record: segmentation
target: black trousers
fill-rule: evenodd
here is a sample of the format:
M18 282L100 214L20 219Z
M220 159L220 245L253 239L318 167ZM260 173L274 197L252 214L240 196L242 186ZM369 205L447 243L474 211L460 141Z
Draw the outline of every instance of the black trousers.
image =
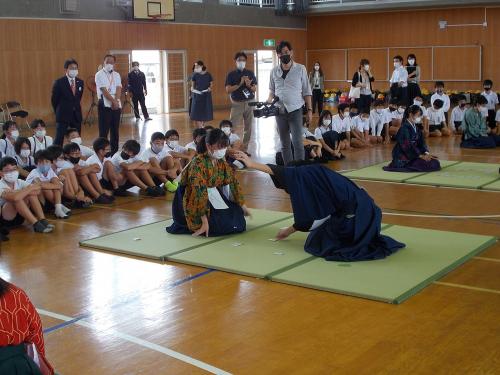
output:
M119 129L121 113L121 109L113 110L110 108L105 107L102 100L100 99L98 107L99 136L99 137L108 138L108 134L109 136L111 151L114 155L118 150L119 142Z
M395 83L391 85L390 91L391 95L391 99L396 98L397 99L399 104L407 106L408 98L408 87L401 87L396 83Z
M321 89L313 89L312 92L312 109L313 113L315 113L315 109L317 105L319 115L322 112L323 108L323 91L322 93Z
M355 103L358 109L358 113L362 113L364 109L370 110L371 105L372 101L372 96L370 95L365 95L361 94L359 98L355 100Z
M57 145L62 146L63 144L65 135L68 128L73 128L77 129L81 136L81 121L76 121L76 120L72 122L57 122L56 125L56 133L54 141L54 145Z
M150 117L149 116L145 102L145 96L143 95L137 95L133 94L132 99L134 110L135 117L138 118L140 117L139 112L138 104L140 103L142 111L142 113L145 119Z

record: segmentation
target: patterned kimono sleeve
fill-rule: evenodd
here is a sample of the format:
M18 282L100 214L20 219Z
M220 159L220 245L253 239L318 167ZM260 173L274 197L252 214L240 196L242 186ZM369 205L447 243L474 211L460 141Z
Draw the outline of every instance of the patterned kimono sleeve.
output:
M234 202L241 206L241 205L245 204L244 197L242 193L240 185L238 180L237 180L234 172L227 162L223 163L224 178L223 185L229 185L232 195Z
M184 211L188 228L192 231L198 230L202 224L201 217L209 214L208 194L207 187L208 183L207 178L208 171L201 158L194 158L183 177L183 183L186 187L183 199L183 203Z

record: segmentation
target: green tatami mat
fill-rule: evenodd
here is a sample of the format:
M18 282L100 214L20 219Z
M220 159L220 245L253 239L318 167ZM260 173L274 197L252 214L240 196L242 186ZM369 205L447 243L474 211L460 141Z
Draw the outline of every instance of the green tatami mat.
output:
M264 277L269 274L312 257L304 251L304 243L308 234L299 232L282 241L273 241L280 228L293 224L293 218L281 222L263 227L251 232L239 234L218 242L210 244L171 256L166 259L170 261L180 262L200 266L241 274L258 277Z
M400 250L396 253L382 260L346 263L340 262L329 262L319 258L272 276L271 280L279 282L392 303L401 303L431 283L457 267L489 246L497 240L493 237L432 230L400 226L391 226L382 232L406 244L406 248Z
M425 174L425 172L388 172L381 169L385 166L389 165L390 161L387 161L382 163L363 168L345 173L342 174L347 177L352 179L371 180L379 181L396 182L403 182L408 179L415 177L420 176ZM442 160L440 162L443 169L459 162Z
M485 185L484 184L481 188L485 190L487 190L500 191L500 179L495 182Z
M143 257L157 259L162 259L171 254L201 246L214 242L220 241L228 237L193 237L190 235L172 235L166 232L165 228L171 224L172 220L166 220L150 224L83 241L79 244L82 246ZM253 217L247 220L247 231L253 230L261 226L291 217L291 213L255 209L251 209Z
M450 166L443 170L432 172L406 180L405 183L415 184L451 187L474 188L476 189L488 184L497 180L499 176L498 164L465 162L461 162L457 164Z

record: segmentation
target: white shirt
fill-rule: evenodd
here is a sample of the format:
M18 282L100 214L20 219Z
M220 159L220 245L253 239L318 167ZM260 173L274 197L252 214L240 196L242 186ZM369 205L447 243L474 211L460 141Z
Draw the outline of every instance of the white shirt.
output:
M230 145L232 145L236 142L240 140L240 138L237 134L231 133L229 136Z
M192 150L196 151L197 147L197 146L194 141L193 141L189 143L184 147L188 150Z
M140 159L141 160L145 162L149 162L151 158L154 158L159 162L166 157L169 156L169 152L167 151L165 145L162 150L158 153L155 153L151 148L151 147L146 149L141 153L139 157Z
M389 108L384 108L383 111L384 119L384 123L388 123L392 121L394 119L398 119L398 114L397 110L392 111L391 112Z
M500 109L498 110L497 110L496 114L495 121L500 122Z
M98 156L94 153L93 155L88 158L85 162L85 166L90 166L94 164L95 164L99 165L100 169L100 171L96 173L97 178L100 180L102 179L103 169L104 162L105 162L111 159L107 158L104 158L102 162L101 161Z
M442 108L437 110L433 109L435 108L429 107L428 110L429 125L441 125L445 120L444 112Z
M443 101L443 103L444 103L442 108L443 112L447 113L449 111L450 107L450 100L449 96L443 93L442 95L438 94L439 93L434 93L431 97L431 106L432 106L435 100L439 99Z
M52 168L48 171L47 175L42 175L37 168L31 171L26 179L26 182L30 184L34 182L35 179L39 179L42 182L50 182L54 177L57 178L57 176L53 169Z
M110 160L114 167L116 172L119 173L122 171L121 163L131 164L132 163L140 160L138 156L132 157L127 160L124 160L121 156L121 151L119 151L114 154Z
M392 76L389 83L393 84L397 83L402 82L401 88L402 87L407 87L408 85L407 80L408 82L408 73L405 67L403 66L398 67L400 68L395 68L393 72Z
M467 110L465 106L463 109L458 106L458 105L454 107L451 113L451 121L454 126L455 121L456 122L462 122L464 117L465 111Z
M332 130L340 134L351 130L351 119L349 116L345 117L342 119L339 114L337 114L332 117L332 122L331 126Z
M371 134L374 136L380 136L383 129L384 124L388 123L386 114L383 109L380 114L375 110L377 109L371 109L370 114L369 125L371 129Z
M499 104L498 96L497 93L492 90L488 93L485 91L484 91L480 94L485 97L488 101L488 102L487 106L488 110L495 110L497 105Z
M59 175L61 171L68 169L72 169L74 168L74 164L67 160L62 160L62 163L59 163L56 170L57 175ZM83 166L85 166L85 162L84 161L80 160L79 163L79 165L82 165L80 162L84 162L83 163Z
M82 157L86 159L94 155L94 150L88 147L83 145L79 145L80 150Z
M326 127L325 126L321 126L316 128L314 133L314 137L319 140L319 139L323 139L323 134L331 130L330 126Z
M35 136L32 136L28 138L30 142L31 148L31 154L34 155L37 151L44 150L53 144L53 140L52 137L48 136L44 136L41 141Z
M312 96L312 92L307 72L305 66L297 63L293 62L289 71L285 79L282 78L283 72L280 63L270 71L270 81L269 88L271 93L280 98L278 105L285 108L289 113L301 108L304 104L304 96Z
M188 150L186 148L178 144L173 148L169 146L170 145L166 142L164 148L168 155L169 154L171 153L169 152L184 153Z
M2 198L4 192L20 190L29 186L31 184L27 182L20 179L18 179L14 184L14 186L13 190L3 178L0 181L0 206L3 206L6 202L6 200Z
M106 88L110 94L110 95L114 97L116 93L118 87L122 86L121 82L121 78L119 73L115 71L109 73L103 69L100 69L95 75L95 81L97 90L98 98L103 99L105 107L111 107L111 102L105 98L100 88ZM114 99L120 99L119 97Z
M368 131L370 126L370 120L369 118L365 120L362 119L361 116L355 116L352 120L352 125L351 129L357 130L358 131L362 133L365 131Z
M0 139L0 152L2 152L3 156L7 156L12 157L14 158L16 154L14 146L8 139Z
M35 159L31 156L26 157L26 161L23 160L21 156L16 154L14 157L18 165L19 166L23 168L28 167L34 167L36 166L34 160Z
M311 137L315 137L315 135L309 131L309 129L305 127L303 127L302 132L303 138Z

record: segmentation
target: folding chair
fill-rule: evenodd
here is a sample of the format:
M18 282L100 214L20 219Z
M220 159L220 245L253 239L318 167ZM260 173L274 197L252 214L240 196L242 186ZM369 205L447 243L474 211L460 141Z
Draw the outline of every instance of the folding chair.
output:
M10 101L5 103L1 106L4 113L4 117L8 120L16 121L16 118L20 118L24 120L24 122L29 129L29 124L27 119L29 114L29 112L23 109L20 103L15 101Z

